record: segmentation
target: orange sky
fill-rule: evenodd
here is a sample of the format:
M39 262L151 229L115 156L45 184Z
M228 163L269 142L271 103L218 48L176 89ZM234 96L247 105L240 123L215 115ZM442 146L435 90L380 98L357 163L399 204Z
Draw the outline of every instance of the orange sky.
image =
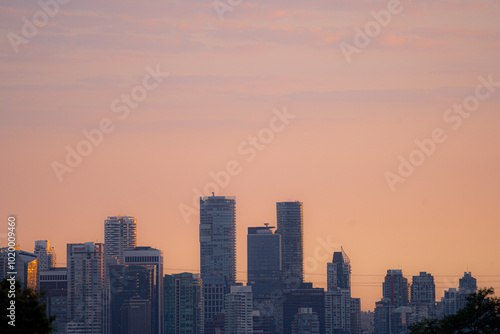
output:
M196 189L202 190L212 180L209 173L224 170L230 161L238 162L240 170L218 194L236 196L238 280L246 280L246 227L276 222L275 201L299 200L304 202L306 279L326 287L325 242L345 249L353 266L353 296L362 298L362 308L369 311L382 296L381 284L387 269L401 268L408 279L424 270L435 275L438 299L445 289L458 286L458 280L468 268L481 286L500 287L499 238L500 156L500 66L500 4L496 1L401 1L402 10L347 62L339 46L342 42L354 45L355 27L363 28L375 19L370 13L386 9L389 1L273 1L271 5L246 0L219 18L210 1L105 1L93 1L65 3L16 53L8 37L23 36L23 17L32 22L34 14L42 10L35 2L21 1L11 4L0 3L0 212L6 221L8 214L17 214L19 239L22 249L33 251L35 239L49 239L56 249L59 263L64 266L66 242L103 241L103 221L110 215L134 215L138 221L138 243L163 249L166 273L199 270L198 215L183 219L179 206L192 204ZM418 148L414 141L428 139L438 127L446 138L393 192L385 179L386 172L397 173L401 155L406 160ZM72 171L63 174L61 183L53 169L54 162L66 165L66 147L76 150L86 138L82 131L98 130L102 119L108 119L108 131ZM481 77L495 81L489 93L460 125L445 118L448 109L472 100ZM142 91L149 67L170 75L148 81L147 96L126 114L121 96ZM295 117L268 138L275 111L285 110ZM251 141L261 133L265 141L250 154ZM6 244L5 234L0 234L0 246Z

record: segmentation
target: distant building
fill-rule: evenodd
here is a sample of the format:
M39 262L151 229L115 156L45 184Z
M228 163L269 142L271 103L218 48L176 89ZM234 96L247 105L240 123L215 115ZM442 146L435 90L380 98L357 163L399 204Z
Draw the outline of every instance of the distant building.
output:
M225 333L246 334L253 334L253 313L252 290L251 286L231 286L230 293L225 296Z
M37 256L38 255L21 250L16 246L14 251L15 255L15 267L10 269L8 259L8 254L9 252L8 247L0 248L0 280L11 277L8 273L11 272L15 272L16 280L20 282L22 289L29 288L33 290L37 290L38 280L37 274L38 272L38 261Z
M124 264L124 251L130 249L137 247L137 225L135 217L127 216L109 216L104 222L104 230L106 250L105 258L109 258L113 257L117 259L117 264Z
M459 280L459 290L458 288L460 295L460 308L462 308L466 306L467 302L467 298L472 294L477 292L477 280L472 276L470 272L464 272L464 276L460 279Z
M35 248L34 253L38 258L38 271L47 270L51 268L56 267L56 253L54 247L50 247L50 241L46 240L36 240L35 243Z
M451 315L456 314L461 307L461 295L457 289L455 288L451 288L446 291L444 291L444 295L441 299L442 315L444 317Z
M202 284L199 275L188 273L180 273L182 274L165 275L164 279L165 303L165 334L182 334L186 333L195 334L202 334L204 331L204 318L202 290Z
M319 325L319 321L317 313L312 311L312 308L300 308L297 313L294 317L292 324L292 334L319 334L320 332Z
M327 264L327 290L325 293L325 329L327 334L351 334L360 332L360 300L351 297L351 266L349 258L342 248L340 252L334 252L332 262Z
M419 276L413 276L411 287L411 298L410 305L412 309L414 318L413 321L417 322L426 319L436 318L436 303L434 278L431 274L424 272L420 272Z
M409 306L408 289L408 281L404 276L403 278L402 270L388 270L383 283L383 300L376 302L375 315L375 334L385 334L389 333L394 334L400 334L405 333L408 327L412 322L412 310Z
M304 251L303 230L304 226L303 217L303 202L280 202L276 203L277 219L277 231L281 236L282 276L282 284L284 288L289 289L297 288L303 281L303 271Z
M109 312L110 334L132 333L128 329L132 328L128 322L124 322L123 317L136 307L141 311L134 315L134 329L142 329L133 333L151 333L151 325L152 321L151 308L155 291L155 285L154 281L155 269L154 265L111 265L107 267L110 282L109 297Z
M52 333L57 334L61 334L66 333L67 313L67 301L68 291L67 287L68 283L67 276L67 268L59 268L52 268L45 270L39 272L39 290L44 294L40 300L46 304L46 311L48 316L55 316L55 319L52 323Z
M252 286L252 291L255 299L264 298L270 298L273 293L275 294L280 291L281 253L281 235L273 232L272 230L274 227L266 225L266 226L248 228L247 243L247 275L248 285Z
M200 268L202 281L205 277L212 276L223 276L229 285L233 285L236 280L236 201L234 197L214 196L200 198Z
M103 327L103 313L104 269L104 246L100 243L86 242L88 243L71 244L67 244L67 265L68 289L67 310L68 324L67 326L68 334L78 333L93 334L101 334Z
M325 334L325 293L323 288L313 288L312 283L302 283L298 289L285 290L283 294L283 333L291 333L291 325L295 316L300 308L310 308L318 315L319 327L319 334Z
M151 334L163 334L164 331L163 326L164 325L163 314L163 251L147 246L145 247L137 247L123 251L124 257L124 265L131 265L148 266L152 269L153 293L150 298L151 304Z

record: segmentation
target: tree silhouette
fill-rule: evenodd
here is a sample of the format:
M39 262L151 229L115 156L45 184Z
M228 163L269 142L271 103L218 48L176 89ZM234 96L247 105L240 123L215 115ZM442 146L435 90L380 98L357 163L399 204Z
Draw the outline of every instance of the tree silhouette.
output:
M482 289L477 292L470 295L467 299L467 303L464 308L460 309L456 314L445 317L441 320L435 319L419 322L410 326L410 334L460 334L464 333L471 334L496 334L500 333L500 298L491 296L495 293L492 287L488 289Z
M12 333L35 334L50 334L52 329L51 324L55 317L48 318L46 314L46 304L40 302L40 297L43 295L27 288L22 290L19 282L15 281L15 299L9 297L10 282L5 279L0 282L0 314L0 333ZM11 300L15 300L15 327L8 323L13 320L7 316L11 311L7 309L11 306Z

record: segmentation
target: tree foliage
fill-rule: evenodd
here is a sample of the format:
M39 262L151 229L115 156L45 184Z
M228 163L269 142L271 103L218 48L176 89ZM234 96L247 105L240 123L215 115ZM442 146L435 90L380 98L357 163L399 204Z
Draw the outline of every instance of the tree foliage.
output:
M0 333L12 333L35 334L50 334L52 329L51 324L55 317L48 318L46 312L46 305L40 301L41 294L27 288L22 290L19 282L15 281L15 298L9 298L11 282L4 279L0 284L0 317ZM15 306L14 317L10 316L11 312L8 308L12 308L11 304L11 300L15 300ZM14 320L15 326L8 324Z
M466 306L453 315L447 316L440 320L436 319L422 321L410 326L410 334L460 334L464 333L471 334L500 334L500 299L497 297L493 297L494 291L492 287L488 289L482 289L468 297Z

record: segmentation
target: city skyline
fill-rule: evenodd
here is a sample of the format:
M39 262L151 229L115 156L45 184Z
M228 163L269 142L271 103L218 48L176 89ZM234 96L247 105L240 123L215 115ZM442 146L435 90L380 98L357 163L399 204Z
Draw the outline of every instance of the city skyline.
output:
M479 277L479 283L476 285L476 278L472 278L473 283L468 283L471 282L470 274L468 266L466 271L463 271L464 275L462 277L462 272L452 275L434 275L434 273L427 273L433 277L446 277L444 286L442 281L438 282L435 287L435 297L436 301L442 300L441 298L446 296L445 292L456 289L458 294L459 288L466 290L466 293L471 293L472 289L467 289L467 284L479 287L487 287L489 284L480 285L481 281L491 282L489 280L491 276L487 274L486 279L481 280L482 275L474 274L474 277ZM328 282L328 272L333 256L333 261L346 261L347 269L349 273L351 272L352 268L349 257L345 253L342 245L329 245L330 247L334 247L338 246L340 248L332 248L333 250L328 260L324 261L324 273L318 276L315 274L311 275L306 273L305 277L321 277L321 279L304 280L305 283L312 283L315 288L324 288L327 292ZM164 275L174 275L184 273L188 273L201 274L199 268L168 268L168 266L163 269ZM369 274L371 275L360 275L363 277L382 277L381 281L372 281L373 286L371 288L375 290L379 290L380 294L379 300L383 296L384 278L384 275L387 279L387 275ZM410 277L420 277L416 274L422 275L424 272L420 271L414 274L403 273L401 269L387 269L388 267L383 271L402 274L403 279L408 283L410 281ZM155 251L153 252L163 253L163 250L155 248L145 244L146 245L138 245L135 249L131 249L126 253L133 254L129 252L138 249L136 250ZM361 310L366 311L374 311L375 307L375 302L371 305L366 305L362 300L367 300L366 296L360 295L354 295L361 298ZM247 285L248 281L246 276L248 271L240 269L237 272L238 277L243 276L242 279L237 279L235 283ZM350 290L358 291L356 283L352 284L351 273L348 277ZM248 227L254 231L260 229L266 230L274 227L270 227L266 226L252 227ZM66 263L58 262L56 267L53 267L54 269L68 266ZM134 215L134 233L135 239L137 238L136 231L136 224L139 225ZM119 215L113 217L109 216L104 221L104 225L105 227L110 218L118 218L122 217ZM42 242L50 244L50 240L37 240L34 246L36 247L38 243ZM234 201L236 198L233 196L220 196L215 198L230 198ZM86 244L90 242L70 243L68 241L67 246L75 244ZM50 251L57 255L58 253L52 246ZM27 253L20 244L20 249L25 253ZM408 289L408 297L412 294ZM297 203L299 202L294 201L293 201L287 203ZM215 277L211 276L209 280L209 281ZM453 279L446 279L449 277L453 277ZM129 216L122 216L129 219ZM105 245L104 242L98 245ZM245 256L248 254L245 250ZM59 259L61 259L59 251ZM159 271L156 275L160 275ZM231 285L225 285L228 287Z
M65 261L67 243L105 242L102 223L108 216L131 215L137 218L137 244L163 250L165 273L200 272L199 235L199 198L212 195L237 197L236 281L246 281L246 242L248 227L277 224L275 202L303 202L303 252L305 281L326 289L326 263L332 260L331 253L343 247L352 262L352 296L361 298L362 310L372 310L382 296L380 286L388 269L402 269L408 280L422 272L433 274L438 299L449 288L458 287L463 272L472 272L479 286L494 286L500 292L499 200L500 196L500 66L500 1L491 0L452 1L448 0L393 1L389 0L231 1L230 9L222 13L209 1L106 1L18 0L0 4L0 190L0 211L5 222L9 214L16 216L16 238L22 249L32 253L35 240L50 240L61 266ZM0 230L0 247L7 245L7 229ZM43 5L58 2L57 8Z

